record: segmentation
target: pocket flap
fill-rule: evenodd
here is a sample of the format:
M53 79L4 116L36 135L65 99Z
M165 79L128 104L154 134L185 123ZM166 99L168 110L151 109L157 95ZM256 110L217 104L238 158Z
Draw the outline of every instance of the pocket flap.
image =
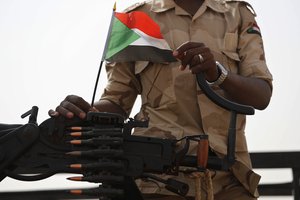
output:
M240 61L239 55L235 52L234 52L223 50L222 53L226 55L228 57L236 61Z
M135 64L135 74L139 74L140 73L148 66L149 62L150 61L136 61Z

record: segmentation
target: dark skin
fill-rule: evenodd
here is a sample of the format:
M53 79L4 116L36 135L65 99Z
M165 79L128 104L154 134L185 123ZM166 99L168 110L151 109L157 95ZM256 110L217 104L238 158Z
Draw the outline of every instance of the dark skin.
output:
M227 77L223 83L220 86L231 100L241 104L252 106L257 109L262 110L268 106L272 93L272 88L266 81L257 78L245 77L235 74L229 72ZM188 42L183 44L174 51L173 54L181 63L179 70L186 70L187 68L194 74L202 72L207 80L211 82L216 80L219 75L214 57L209 48L202 43ZM70 118L77 116L83 119L86 117L86 113L90 111L95 111L117 113L126 117L125 112L117 105L107 100L96 101L94 107L91 107L89 103L82 98L75 95L68 95L55 110L49 110L49 116L56 116L61 115ZM194 15L202 4L204 0L175 0L175 3L192 15ZM200 53L204 59L201 63L199 56Z
M193 16L198 10L203 3L205 1L201 0L174 0L176 4L182 8Z

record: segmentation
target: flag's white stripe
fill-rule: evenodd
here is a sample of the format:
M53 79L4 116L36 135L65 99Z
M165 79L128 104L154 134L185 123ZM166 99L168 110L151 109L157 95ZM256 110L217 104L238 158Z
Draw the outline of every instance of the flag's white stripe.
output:
M170 50L171 49L168 44L164 39L158 39L150 36L141 31L142 30L136 29L131 29L141 37L129 45L142 46L153 46L162 49Z

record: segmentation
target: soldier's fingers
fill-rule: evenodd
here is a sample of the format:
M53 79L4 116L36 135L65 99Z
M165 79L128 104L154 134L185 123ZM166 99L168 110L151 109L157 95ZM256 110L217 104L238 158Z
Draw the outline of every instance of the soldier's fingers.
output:
M211 60L208 60L203 63L198 65L195 65L195 66L191 68L191 72L194 74L201 73L199 72L204 72L204 73L208 72L209 69L213 67L217 67L216 66L215 62Z
M63 101L60 105L60 106L57 107L56 111L63 115L64 116L68 118L70 118L74 117L74 115L79 117L83 119L86 117L86 111L83 110L76 105L72 103L67 101Z
M91 105L87 102L81 97L74 95L69 95L65 98L64 102L65 101L69 102L82 110L82 111L87 112L91 109Z
M204 44L202 43L190 42L186 42L184 43L177 48L173 53L173 55L177 58L181 59L184 55L185 52L191 49L202 47L204 47Z
M51 108L48 112L48 115L52 117L58 117L60 115L59 112L55 111L52 109Z
M195 56L195 55L199 55L197 54L198 50L197 48L193 48L195 49L190 49L185 52L184 55L181 60L181 65L185 68L187 66L189 66L189 68Z
M214 61L214 57L211 53L203 52L205 53L200 53L196 55L194 55L190 62L190 68L192 68L198 65L208 61L212 61L210 60Z

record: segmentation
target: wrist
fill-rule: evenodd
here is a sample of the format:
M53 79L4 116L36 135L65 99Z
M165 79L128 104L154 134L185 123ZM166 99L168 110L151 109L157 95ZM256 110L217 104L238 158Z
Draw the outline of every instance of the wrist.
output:
M219 74L217 79L216 80L211 82L212 81L207 81L207 83L211 86L217 86L223 83L227 77L228 76L228 72L226 68L221 64L217 61L216 60L217 71L218 69L218 74Z

